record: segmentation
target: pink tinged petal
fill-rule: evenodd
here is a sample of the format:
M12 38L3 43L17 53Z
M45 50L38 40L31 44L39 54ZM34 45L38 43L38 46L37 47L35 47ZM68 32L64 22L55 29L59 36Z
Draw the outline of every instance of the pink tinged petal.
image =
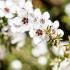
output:
M10 1L6 1L5 5L6 3L6 7L8 7L10 11L8 12L15 13L17 9L17 5L12 1L8 0Z
M50 18L50 14L48 12L44 12L46 13L43 13L42 18L46 20L48 20Z

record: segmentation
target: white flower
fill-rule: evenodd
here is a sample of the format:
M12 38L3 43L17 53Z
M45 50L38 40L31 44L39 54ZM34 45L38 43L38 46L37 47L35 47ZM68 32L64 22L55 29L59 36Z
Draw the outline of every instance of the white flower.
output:
M59 21L55 20L57 21L53 21L55 22L52 24L52 29L58 29L59 25Z
M8 22L9 27L10 25L10 30L15 33L15 32L19 32L24 33L24 32L29 30L30 29L30 25L28 17L23 16L25 17L21 18L22 17L16 17L12 19L9 19Z
M25 6L25 8L28 12L32 12L33 11L33 7L32 2L28 0L25 4L24 8Z
M61 38L64 34L63 30L59 29L57 29L56 33L57 31L57 36L58 34Z
M12 1L8 0L6 1L0 1L0 17L4 17L5 16L7 18L11 18L15 15L12 14L16 13L16 11L18 7L18 6L13 3Z
M46 42L43 42L42 40L42 42L35 46L32 50L32 55L36 57L40 57L39 56L47 54L48 50Z
M40 10L41 9L35 9L34 14L35 17L37 18L44 19L44 21L47 21L50 17L49 13L48 12L44 12L43 15Z
M58 65L58 63L56 63L52 68L52 70L59 70Z
M47 58L44 56L40 56L38 59L38 63L41 65L46 65L47 63Z
M12 2L13 2L19 6L19 7L23 8L25 3L25 0L12 0Z
M22 70L22 63L18 60L13 60L10 64L12 69L15 70Z
M33 14L32 12L33 17L31 17L35 19L32 20L33 22L32 26L31 24L31 29L29 30L29 34L32 39L33 37L33 41L36 45L37 44L44 39L46 39L46 34L45 29L46 31L47 27L52 25L52 23L50 19L49 21L50 16L48 12L46 12L42 14L40 10L41 9L35 9Z
M70 58L67 58L61 62L60 61L60 65L59 63L55 64L52 68L52 70L70 70Z
M28 15L28 11L19 7L17 10L16 15L17 13L17 16L22 18L25 17L23 16L28 17L27 13Z
M43 28L44 29L48 28L47 27L52 25L52 23L50 19L49 21L50 16L48 12L44 12L43 15L40 10L41 9L35 9L33 15L34 15L33 19L34 17L34 26L36 29L37 25ZM35 26L36 24L36 28Z
M61 45L62 46L59 45L57 46L52 46L52 48L51 48L53 53L57 56L63 56L65 51L65 47Z
M65 8L65 12L69 17L70 15L70 3L66 5Z
M22 41L24 42L26 34L25 36L25 33L12 33L10 34L11 38L11 43L13 44L18 43Z
M22 28L21 18L17 17L16 18L10 19L8 20L8 24L10 27L10 31L15 33L16 32L23 32L24 34L23 26Z
M23 8L29 12L31 12L33 10L33 6L31 1L27 0L29 1L23 0L13 0L13 2L19 6L19 7L23 9Z
M67 41L61 41L61 45L65 45L70 43Z
M70 70L70 58L66 58L65 60L60 63L60 65L59 69L62 70Z

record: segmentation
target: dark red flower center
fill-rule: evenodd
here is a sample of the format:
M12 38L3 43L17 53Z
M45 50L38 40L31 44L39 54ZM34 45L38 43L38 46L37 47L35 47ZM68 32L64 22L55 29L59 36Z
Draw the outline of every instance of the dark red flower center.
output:
M22 20L23 24L29 23L28 22L28 18L24 17Z
M7 12L9 12L9 8L8 9L7 7L3 9Z
M43 19L40 20L41 23L45 23L45 20Z
M39 36L43 34L42 30L40 29L39 28L36 32L37 35Z

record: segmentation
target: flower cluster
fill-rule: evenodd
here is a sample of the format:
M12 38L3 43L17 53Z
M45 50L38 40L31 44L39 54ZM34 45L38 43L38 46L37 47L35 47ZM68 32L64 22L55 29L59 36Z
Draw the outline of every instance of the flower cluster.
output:
M28 0L29 1L23 0L0 0L0 20L4 19L3 18L7 19L7 25L2 27L1 31L4 35L8 35L11 39L11 44L17 44L16 47L17 45L16 49L18 49L24 46L26 37L26 32L28 32L30 37L31 39L32 37L32 43L33 47L32 50L32 54L33 56L38 58L38 62L43 65L47 63L45 55L48 53L48 48L50 43L51 47L51 50L53 53L54 54L57 56L63 57L62 56L64 55L65 51L65 47L61 44L60 39L61 41L61 38L64 34L63 30L59 29L59 22L57 20L53 22L50 19L50 14L47 12L41 13L40 9L33 9L33 7L32 2Z

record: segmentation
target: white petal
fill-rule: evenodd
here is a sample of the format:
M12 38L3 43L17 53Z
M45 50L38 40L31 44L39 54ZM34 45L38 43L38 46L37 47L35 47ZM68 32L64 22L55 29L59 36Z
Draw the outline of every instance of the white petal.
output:
M35 30L31 29L30 28L29 34L32 39L35 35Z
M38 63L42 65L46 65L47 61L47 60L45 56L42 56L38 58Z
M60 70L70 70L70 59L68 59L66 58L65 60L60 63Z
M17 43L21 41L23 41L24 35L20 33L14 33L12 37L11 43L13 44Z
M52 21L51 20L47 20L45 24L44 22L43 29L47 29L47 27L52 26Z
M50 14L48 12L44 12L46 13L43 13L42 18L48 20L50 18Z
M57 56L63 56L64 54L64 50L63 46L59 47L53 46L52 48L52 52Z
M27 1L25 4L25 9L29 12L33 11L33 6L31 1Z
M58 28L57 32L60 37L62 37L64 34L63 30L59 29Z
M21 8L24 8L25 2L25 0L18 0L18 3Z
M59 70L58 65L58 63L52 67L52 70Z
M40 18L41 17L41 13L40 9L35 9L34 14L35 17L39 17Z
M0 8L1 10L4 6L4 1L0 1Z
M0 17L4 17L5 14L4 13L0 8Z
M34 48L33 50L32 48L32 55L35 57L39 57L40 55L40 53L38 49Z
M19 60L15 60L10 63L12 69L15 70L21 70L22 68L22 64Z
M12 18L14 15L11 13L5 13L5 17L8 18Z
M43 40L41 38L36 36L36 37L33 38L33 42L36 46L38 44Z
M18 8L17 10L17 14L19 17L23 17L27 16L27 11L24 9Z
M52 28L57 29L59 26L59 21L54 21L53 26L52 24Z

